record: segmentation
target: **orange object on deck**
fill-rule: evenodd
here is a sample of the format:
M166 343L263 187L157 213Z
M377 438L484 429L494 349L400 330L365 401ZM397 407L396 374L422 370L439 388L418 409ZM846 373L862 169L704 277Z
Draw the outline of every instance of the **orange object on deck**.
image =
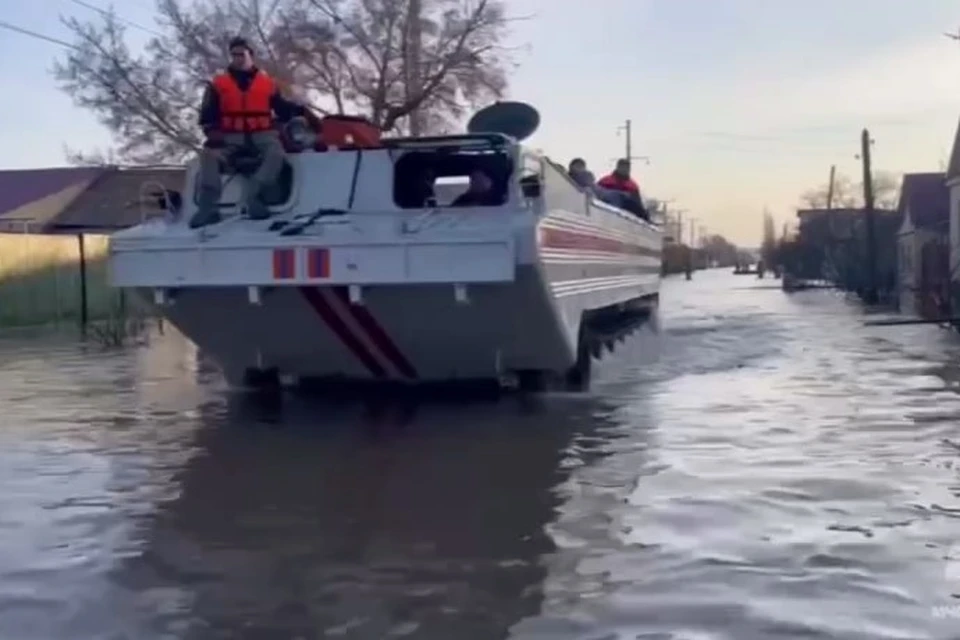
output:
M321 122L320 142L327 147L346 147L363 148L378 147L381 143L381 131L372 123L363 117L344 115L328 115L323 118Z

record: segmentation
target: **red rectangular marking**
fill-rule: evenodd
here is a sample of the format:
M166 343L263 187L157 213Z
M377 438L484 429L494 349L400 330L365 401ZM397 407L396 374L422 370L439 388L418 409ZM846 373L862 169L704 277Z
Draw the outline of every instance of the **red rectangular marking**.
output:
M295 278L295 249L275 249L273 252L273 275L274 279L291 279Z
M308 278L328 278L330 275L330 257L328 249L322 248L320 249L310 249L308 252Z

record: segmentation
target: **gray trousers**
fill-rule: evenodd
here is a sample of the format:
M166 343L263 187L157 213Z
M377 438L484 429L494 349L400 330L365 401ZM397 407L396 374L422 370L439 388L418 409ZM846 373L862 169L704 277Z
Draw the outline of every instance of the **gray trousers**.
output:
M201 209L215 207L220 199L222 190L221 173L221 161L228 156L232 148L242 147L246 144L256 148L262 157L262 161L254 174L248 179L243 180L244 186L244 202L252 206L264 187L275 182L279 176L286 154L277 131L267 131L248 134L226 134L225 139L225 147L221 149L202 149L200 156L199 187L199 204Z

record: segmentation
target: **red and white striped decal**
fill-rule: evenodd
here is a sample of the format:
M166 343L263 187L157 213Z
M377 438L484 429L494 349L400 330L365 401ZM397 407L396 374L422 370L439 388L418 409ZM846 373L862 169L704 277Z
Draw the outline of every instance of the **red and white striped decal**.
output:
M639 256L660 257L661 252L619 239L615 239L584 231L545 227L540 229L540 247L554 249L565 249L618 254L625 254Z
M609 254L613 255L644 256L657 259L661 257L662 248L658 242L644 242L644 235L637 233L601 225L591 221L575 219L574 215L559 211L550 214L538 226L538 244L542 249Z
M380 379L397 378L416 379L418 374L413 366L366 307L350 303L347 287L301 287L300 291L308 303L343 344L374 377Z
M322 248L312 248L307 250L307 277L313 279L321 279L330 277L330 254L328 249Z
M272 256L272 273L275 280L295 279L296 275L296 253L294 249L274 249Z

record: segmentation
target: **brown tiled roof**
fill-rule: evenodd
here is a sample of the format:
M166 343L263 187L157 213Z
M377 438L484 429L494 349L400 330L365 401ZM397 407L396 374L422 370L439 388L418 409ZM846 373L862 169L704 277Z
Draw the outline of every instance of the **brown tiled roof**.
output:
M181 167L159 168L128 168L107 170L67 207L48 223L47 231L52 233L84 230L109 232L141 224L144 218L162 215L164 210L160 208L157 198L148 196L149 192L159 192L161 187L182 192L185 176L185 168Z

